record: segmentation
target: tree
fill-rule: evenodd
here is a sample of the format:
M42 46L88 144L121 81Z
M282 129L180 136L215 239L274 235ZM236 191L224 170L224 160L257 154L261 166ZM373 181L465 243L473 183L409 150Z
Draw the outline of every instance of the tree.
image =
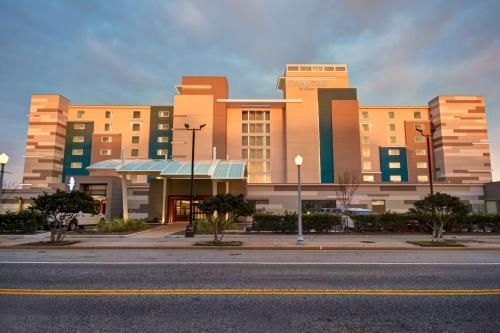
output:
M336 195L340 205L340 207L343 213L348 216L349 214L349 210L353 197L355 193L359 187L359 181L355 174L353 174L350 170L346 170L338 176L338 183L336 193ZM345 218L348 219L348 217Z
M424 199L416 201L414 204L415 208L410 208L410 213L415 214L417 218L426 223L432 230L432 241L440 241L443 233L446 227L456 220L458 220L469 214L470 211L468 206L459 198L445 193L439 193L439 192L433 195L429 194Z
M246 200L242 194L238 195L228 194L219 194L201 202L197 205L198 209L205 214L206 218L214 237L214 244L221 244L224 233L232 224L236 222L239 216L250 216L253 212L253 206Z
M48 225L50 229L52 242L63 242L69 224L76 216L80 212L96 214L95 204L92 197L83 192L77 191L69 192L58 190L54 194L49 194L46 192L33 199L33 203L31 208L40 212L45 215L48 220Z
M352 201L353 196L359 187L359 181L357 177L351 171L347 170L338 176L338 183L336 193L338 199L341 207L340 207L345 214L348 210Z

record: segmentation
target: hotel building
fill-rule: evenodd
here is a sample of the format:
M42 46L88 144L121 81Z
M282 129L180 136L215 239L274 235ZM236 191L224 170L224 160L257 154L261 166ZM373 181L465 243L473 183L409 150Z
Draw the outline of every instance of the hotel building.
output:
M350 86L347 66L342 64L289 64L277 81L276 88L284 97L280 99L230 99L226 76L184 76L176 88L173 105L156 106L142 105L75 105L62 95L32 95L31 100L23 182L26 188L41 189L67 188L71 178L75 181L75 188L86 191L94 196L108 216L145 217L173 221L187 218L191 151L191 132L184 129L185 123L194 129L205 123L204 128L196 133L195 160L195 191L198 201L216 193L243 193L261 209L269 211L295 210L297 173L294 157L300 153L304 161L301 168L304 210L315 210L336 206L339 177L346 172L355 176L361 184L352 201L352 207L371 209L376 212L406 210L429 192L428 163L429 154L436 191L457 195L479 210L485 208L483 184L491 182L491 168L484 99L480 96L439 96L422 105L402 106L367 106L359 103L357 89ZM431 150L428 152L425 135L431 135Z

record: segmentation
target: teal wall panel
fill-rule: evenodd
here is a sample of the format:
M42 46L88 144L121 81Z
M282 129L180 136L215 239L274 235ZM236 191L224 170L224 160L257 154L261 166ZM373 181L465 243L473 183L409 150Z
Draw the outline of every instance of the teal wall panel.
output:
M61 182L65 181L66 176L73 176L90 175L86 168L90 165L92 146L92 136L94 128L94 122L85 122L85 129L79 130L74 128L74 124L79 122L67 122L64 156L63 170ZM83 155L75 156L72 155L72 149L83 149ZM71 162L82 162L82 168L74 169L71 168ZM84 136L84 142L73 142L73 136Z
M152 159L164 159L164 156L157 155L157 149L167 149L168 151L167 158L171 159L172 151L172 143L171 145L172 137L173 115L173 106L151 106L150 123L149 148L148 157ZM159 130L158 127L159 124L169 124L169 130ZM169 111L169 117L159 117L159 111ZM158 137L168 137L168 142L164 143L158 143Z
M357 100L357 90L354 88L319 88L318 91L319 127L320 153L321 183L334 183L334 156L333 141L332 118L332 112L336 112L331 107L331 100ZM341 156L336 158L342 158Z
M401 175L401 182L408 182L408 173L407 152L406 148L402 147L380 147L380 166L382 174L381 178L383 182L390 182L390 175ZM389 168L389 162L400 162L400 169L393 169ZM399 151L399 155L389 155L389 150L393 149Z

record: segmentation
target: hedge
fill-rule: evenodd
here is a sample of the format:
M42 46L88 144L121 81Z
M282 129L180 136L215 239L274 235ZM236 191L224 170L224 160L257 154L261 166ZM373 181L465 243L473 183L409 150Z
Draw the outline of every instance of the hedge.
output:
M360 232L365 231L390 231L394 232L409 231L431 231L425 222L420 220L415 216L409 213L400 213L388 212L380 215L357 215L351 216L354 222L354 231ZM495 214L483 215L475 214L460 217L448 224L445 228L448 232L458 233L461 232L473 232L477 231L482 232L500 232L500 214Z
M267 231L289 233L293 233L297 232L297 213L271 214L260 213L253 215L253 219L252 230L257 231ZM316 213L312 214L302 214L302 220L303 232L329 232L336 226L341 225L341 220L340 216L327 214Z
M8 211L4 213L0 214L0 232L20 232L25 233L34 232L38 229L42 228L46 223L46 218L41 214L37 212L30 210L23 210L25 211L18 212Z

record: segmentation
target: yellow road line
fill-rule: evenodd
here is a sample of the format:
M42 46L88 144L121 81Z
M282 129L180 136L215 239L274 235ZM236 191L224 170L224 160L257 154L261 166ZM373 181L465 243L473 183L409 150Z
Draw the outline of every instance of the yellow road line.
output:
M500 289L464 289L442 290L436 289L432 290L422 289L417 290L379 289L352 290L346 289L0 289L0 295L18 295L41 296L118 296L122 295L131 296L153 295L176 296L188 296L193 295L204 296L235 295L250 296L255 295L260 296L269 295L273 296L300 295L306 296L339 295L363 295L367 296L371 295L380 296L457 296L470 295L474 296L483 295L500 295Z

